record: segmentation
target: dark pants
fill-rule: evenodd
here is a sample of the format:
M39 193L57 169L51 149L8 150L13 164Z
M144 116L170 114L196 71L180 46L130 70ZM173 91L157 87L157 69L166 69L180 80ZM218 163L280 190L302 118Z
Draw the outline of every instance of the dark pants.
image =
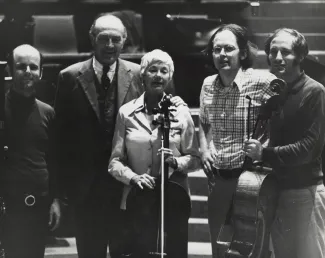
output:
M157 247L157 242L160 243L160 210L159 190L158 187L154 193L152 190L146 190L136 191L129 195L129 203L128 210L126 212L130 222L130 231L131 247L133 255L132 258L140 258L153 257L148 255L148 253L160 251L160 244ZM166 196L165 219L165 227L164 229L166 233L164 253L165 251L169 258L188 258L188 221L190 214L190 210L191 206L189 196L185 189L178 185L169 183L168 188L168 195Z
M226 241L229 240L229 235L231 235L231 227L226 219L230 216L229 215L232 204L233 196L235 192L237 184L238 179L226 179L216 178L214 184L215 184L208 198L208 217L210 232L210 237L212 246L212 250L213 258L223 258L222 250L218 250L216 243L218 239ZM224 234L220 234L222 229Z
M90 257L106 258L107 254L107 248L109 236L108 221L108 207L104 205L97 203L85 203L83 204L76 205L74 210L76 230L76 240L78 255L79 258L92 258Z
M6 254L6 258L43 258L45 249L46 239L48 228L49 212L50 202L48 198L40 197L36 199L35 206L29 207L24 204L24 197L5 200L6 204L6 214L4 218L3 235L3 246Z
M158 226L158 223L149 222L145 225L145 221L138 222L134 222L137 224L132 226L139 228L135 232L130 229L131 234L130 235L131 237L127 240L131 241L129 246L131 247L132 258L142 258L153 257L147 254L151 252L160 251L160 244L158 249L157 242L160 243L160 234L157 230ZM178 217L176 213L173 220L169 222L166 226L165 251L168 258L188 258L188 218L183 217Z
M107 258L107 247L108 245L111 258L119 258L124 251L123 242L122 230L119 228L122 223L123 213L121 216L121 211L116 208L112 208L108 203L104 204L97 202L87 202L87 203L76 205L74 210L76 226L76 237L77 249L79 258Z
M176 213L174 217L171 221L170 219L167 229L167 248L166 246L168 257L173 258L187 258L188 256L188 217L180 216L179 217Z
M94 178L93 183L85 199L73 204L74 213L76 237L77 250L79 258L107 258L107 247L109 247L110 258L119 258L123 252L123 239L121 235L120 227L122 220L120 213L119 205L123 188L123 184L119 182L107 173L107 158L111 154L107 151L104 156L98 156L94 164L98 164L97 173Z

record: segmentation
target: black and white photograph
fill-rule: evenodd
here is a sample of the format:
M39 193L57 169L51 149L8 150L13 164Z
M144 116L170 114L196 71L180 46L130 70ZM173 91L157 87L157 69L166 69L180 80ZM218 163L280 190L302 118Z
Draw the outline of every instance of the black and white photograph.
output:
M0 258L325 258L325 150L325 0L0 0Z

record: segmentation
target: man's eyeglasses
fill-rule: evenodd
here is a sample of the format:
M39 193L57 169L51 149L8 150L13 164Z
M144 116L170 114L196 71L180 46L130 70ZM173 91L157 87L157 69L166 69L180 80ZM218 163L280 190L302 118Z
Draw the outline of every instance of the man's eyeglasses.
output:
M215 55L219 55L222 51L222 49L224 49L224 53L227 54L229 54L237 49L236 47L229 45L227 45L222 47L220 46L214 47L212 50L212 51Z

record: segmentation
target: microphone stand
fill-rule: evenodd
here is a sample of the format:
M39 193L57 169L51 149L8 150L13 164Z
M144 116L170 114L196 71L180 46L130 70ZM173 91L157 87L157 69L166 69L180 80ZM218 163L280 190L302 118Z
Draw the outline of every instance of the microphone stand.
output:
M162 113L158 120L154 120L153 124L157 125L160 124L160 128L162 133L161 142L162 149L161 154L161 182L160 201L161 199L160 208L160 218L161 222L160 227L158 230L157 243L157 252L153 253L149 253L154 257L158 256L162 258L166 256L165 249L166 234L165 231L165 214L166 202L165 195L167 191L168 187L168 175L169 167L167 163L165 163L165 153L164 148L169 148L169 138L170 124L172 120L170 118L170 111L174 111L170 108L172 104L170 100L171 95L165 95L162 100L159 104L159 108L153 110L155 114ZM160 248L158 247L160 243Z

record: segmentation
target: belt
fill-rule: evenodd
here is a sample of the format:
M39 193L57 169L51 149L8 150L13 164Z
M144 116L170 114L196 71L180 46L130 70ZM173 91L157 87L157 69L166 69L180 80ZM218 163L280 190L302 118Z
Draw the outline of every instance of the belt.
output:
M238 179L242 172L243 171L242 168L228 169L218 169L214 167L212 169L213 174L218 178L218 177L224 179Z
M22 194L24 195L12 196L4 196L5 205L17 208L22 207L20 208L27 207L38 207L48 205L49 202L50 204L50 200L49 196L43 196L31 194Z

